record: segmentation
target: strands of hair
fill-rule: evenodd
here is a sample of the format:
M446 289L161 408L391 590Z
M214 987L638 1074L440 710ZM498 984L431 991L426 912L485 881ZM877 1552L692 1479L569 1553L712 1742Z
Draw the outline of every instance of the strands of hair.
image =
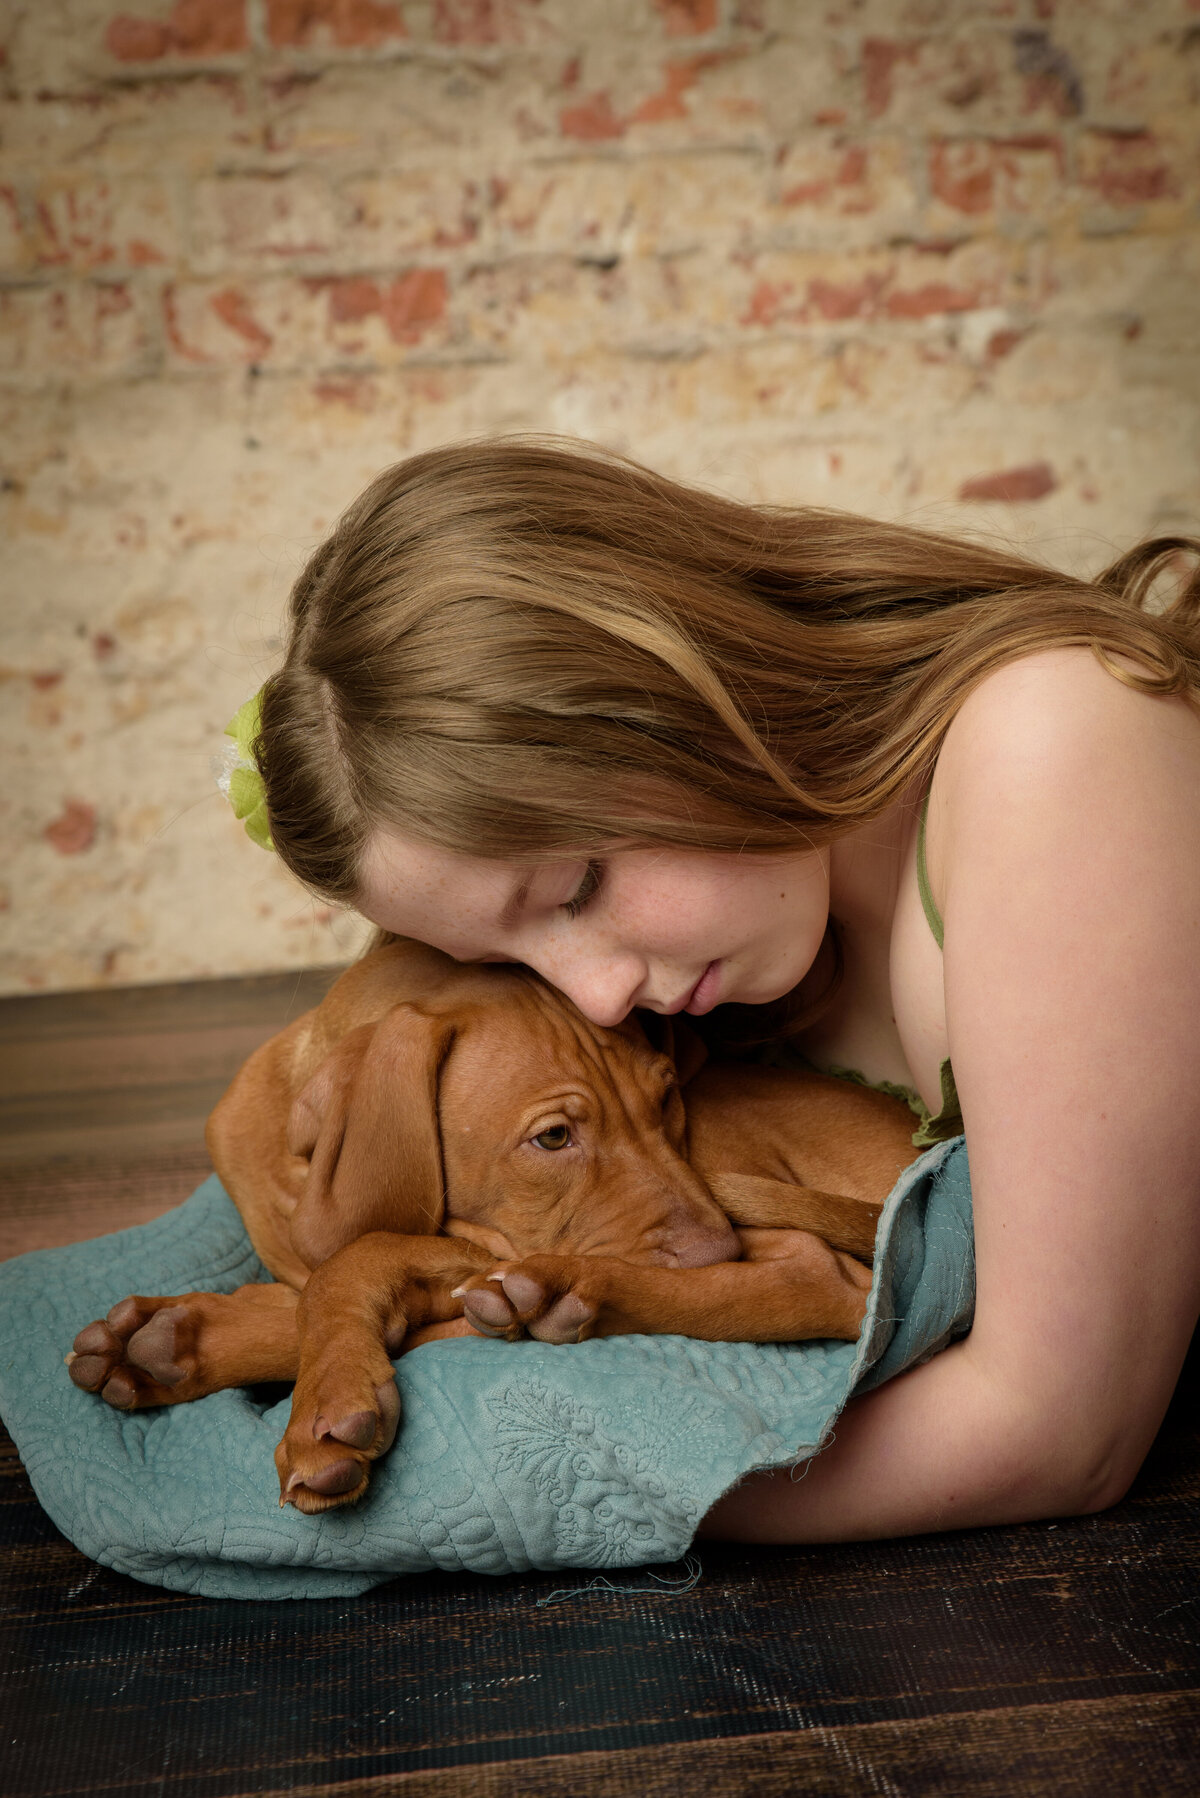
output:
M1116 677L1156 694L1200 691L1200 573L1194 572L1164 611L1144 609L1166 574L1200 553L1200 541L1170 536L1140 544L1089 583L1013 554L900 525L812 508L750 507L692 488L584 443L524 438L462 444L417 455L378 476L312 557L293 590L287 657L263 689L259 754L274 845L297 877L324 897L353 902L365 844L381 826L475 856L585 857L626 846L667 844L721 851L774 852L816 845L880 812L932 763L950 721L970 690L1003 662L1055 645L1089 645Z

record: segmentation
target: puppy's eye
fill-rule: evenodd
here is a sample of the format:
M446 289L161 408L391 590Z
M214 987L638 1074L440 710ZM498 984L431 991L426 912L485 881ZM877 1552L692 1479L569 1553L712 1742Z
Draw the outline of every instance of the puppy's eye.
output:
M566 1124L559 1124L551 1127L537 1135L534 1139L537 1145L544 1149L554 1151L563 1149L571 1142L571 1136L569 1128Z

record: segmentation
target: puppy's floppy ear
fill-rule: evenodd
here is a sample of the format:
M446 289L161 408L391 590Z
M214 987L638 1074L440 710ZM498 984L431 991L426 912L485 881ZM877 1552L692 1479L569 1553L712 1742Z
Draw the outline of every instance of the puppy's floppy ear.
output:
M290 1223L293 1246L309 1267L316 1267L342 1246L373 1230L402 1234L434 1234L441 1225L445 1194L438 1112L439 1075L457 1031L454 1017L412 1002L396 1005L380 1022L347 1032L293 1104L288 1126L288 1144L293 1153L312 1155L303 1192Z
M654 1048L674 1061L679 1087L685 1086L704 1064L708 1057L706 1045L698 1033L678 1015L665 1016L640 1010L637 1016L646 1036Z

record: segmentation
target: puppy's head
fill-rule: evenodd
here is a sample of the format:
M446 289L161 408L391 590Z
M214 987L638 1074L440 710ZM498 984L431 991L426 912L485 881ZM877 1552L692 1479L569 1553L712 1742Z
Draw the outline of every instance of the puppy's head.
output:
M397 1004L377 1023L360 1026L343 1037L292 1106L288 1147L310 1161L305 1190L292 1221L293 1244L310 1266L370 1229L419 1234L444 1229L477 1241L501 1258L540 1251L613 1256L668 1265L697 1266L738 1256L738 1241L724 1215L686 1161L686 1122L678 1075L692 1071L694 1044L678 1045L683 1070L676 1067L669 1030L657 1050L632 1020L612 1031L592 1025L567 1000L523 969L472 968L429 998Z

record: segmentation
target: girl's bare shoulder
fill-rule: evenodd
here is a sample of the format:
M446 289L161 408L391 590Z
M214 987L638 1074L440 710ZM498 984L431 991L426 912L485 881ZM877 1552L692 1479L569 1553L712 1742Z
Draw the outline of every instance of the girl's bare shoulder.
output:
M1057 861L1088 852L1098 836L1124 838L1127 850L1153 852L1154 838L1175 819L1200 825L1200 711L1183 697L1148 695L1118 678L1086 647L1064 647L1030 654L992 672L968 695L949 728L936 766L929 820L930 866L936 894L939 869L950 882L960 849L994 862L1023 852ZM1120 666L1138 672L1127 659Z

